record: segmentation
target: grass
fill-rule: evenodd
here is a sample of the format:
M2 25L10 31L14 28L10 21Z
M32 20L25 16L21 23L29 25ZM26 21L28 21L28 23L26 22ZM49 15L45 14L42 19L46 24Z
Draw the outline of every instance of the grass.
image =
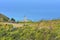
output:
M32 23L26 23L28 24L24 26L24 25L21 27L14 27L14 25L13 24L9 24L5 25L7 24L0 23L0 40L60 40L60 21L56 20L52 21L44 21ZM17 23L20 24L21 26L21 23ZM24 23L23 22L23 24L24 24ZM17 24L16 23L16 25L17 25ZM30 27L30 25L31 25L31 26Z

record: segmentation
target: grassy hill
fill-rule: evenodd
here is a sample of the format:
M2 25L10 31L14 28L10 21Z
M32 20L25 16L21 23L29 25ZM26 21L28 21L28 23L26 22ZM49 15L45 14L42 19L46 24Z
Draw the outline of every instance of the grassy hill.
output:
M9 20L10 19L6 16L0 13L0 21L4 22Z

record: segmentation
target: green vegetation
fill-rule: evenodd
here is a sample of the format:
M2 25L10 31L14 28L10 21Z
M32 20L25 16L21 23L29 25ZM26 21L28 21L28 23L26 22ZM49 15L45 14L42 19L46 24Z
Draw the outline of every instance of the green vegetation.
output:
M9 20L10 19L6 16L2 14L0 14L0 21L5 22Z
M15 19L13 18L10 19L10 18L0 13L0 22L15 22Z
M18 27L20 28L14 27L12 27L14 26L10 24L2 25L4 24L0 24L0 40L60 40L60 23L55 24L57 23L54 21L53 22L53 23L56 23L52 25L56 27L54 27L51 29L52 28L47 28L45 27L41 28L38 26L31 26L31 27L27 25L28 26ZM49 23L49 21L45 21L41 21L39 24L42 22L44 26L45 25L48 25ZM38 21L37 23L32 23L34 24L38 24Z
M14 23L15 21L15 19L13 18L11 18L11 22Z
M0 14L0 40L60 40L60 19L54 19L54 20L42 20L37 22L34 22L30 20L28 22L25 22L23 21L23 22L22 21L20 22L20 21L17 21L17 23L15 22L15 19L13 18L10 19L8 17L4 16L4 15ZM17 27L21 25L22 25L21 27ZM15 23L13 23L14 21ZM11 22L11 23L10 23ZM23 25L22 24L23 24ZM15 26L16 26L16 27Z

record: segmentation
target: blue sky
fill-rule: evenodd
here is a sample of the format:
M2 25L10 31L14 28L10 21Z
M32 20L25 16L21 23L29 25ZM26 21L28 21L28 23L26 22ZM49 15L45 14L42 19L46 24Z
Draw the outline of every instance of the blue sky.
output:
M10 18L12 18L12 17L16 19L17 20L23 20L23 19L25 15L28 19L35 20L47 19L51 19L60 18L60 0L0 0L0 13L2 13Z

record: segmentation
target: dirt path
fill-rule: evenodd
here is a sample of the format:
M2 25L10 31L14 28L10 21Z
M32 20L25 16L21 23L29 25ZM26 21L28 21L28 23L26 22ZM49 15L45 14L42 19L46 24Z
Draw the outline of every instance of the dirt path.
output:
M16 27L22 27L24 25L20 23L19 24L17 23L12 23L4 22L0 22L0 24L11 24Z

